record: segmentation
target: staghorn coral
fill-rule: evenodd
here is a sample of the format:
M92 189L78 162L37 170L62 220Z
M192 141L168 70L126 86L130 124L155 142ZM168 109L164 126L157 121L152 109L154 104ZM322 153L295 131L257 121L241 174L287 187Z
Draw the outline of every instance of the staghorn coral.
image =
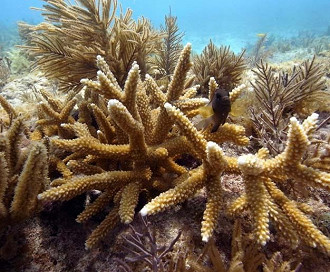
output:
M231 141L241 145L246 145L248 140L239 126L226 124L213 134L207 130L199 133L185 114L189 115L206 102L202 99L189 98L196 91L191 92L192 88L185 89L185 82L191 64L189 59L191 47L188 43L182 52L170 83L164 93L150 76L146 76L144 83L141 79L138 65L133 63L123 89L118 83L114 75L102 57L97 57L97 64L100 68L96 81L85 79L81 82L86 86L85 99L78 108L78 121L62 123L60 126L68 132L62 139L55 138L51 139L52 148L62 152L57 161L63 160L66 164L57 165L62 169L63 177L53 181L51 189L39 195L38 198L43 201L67 200L94 189L102 191L97 199L88 205L76 220L82 223L110 204L111 209L105 219L92 233L86 242L86 247L91 248L110 231L117 222L130 223L133 218L139 195L143 191L162 193L145 205L141 211L142 214L151 214L162 211L193 197L198 190L205 188L207 195L207 202L202 223L202 238L205 242L210 239L217 224L219 214L224 208L221 174L228 173L243 175L246 192L233 203L228 211L235 216L242 210L250 210L254 224L254 234L258 243L264 245L269 239L269 219L273 220L278 229L285 230L282 234L295 246L302 241L329 254L329 240L315 227L310 219L305 215L306 207L289 199L276 185L290 178L298 182L304 179L309 186L329 188L329 175L301 164L303 154L308 144L315 127L317 116L313 115L301 125L293 118L291 122L291 128L284 152L269 160L268 150L262 149L255 155L249 154L238 158L226 156L219 145L224 141ZM176 159L186 152L202 162L198 167L190 170L176 163ZM210 86L210 98L216 85L211 79ZM231 99L235 100L239 91L232 93ZM152 101L145 93L151 93ZM95 125L90 117L95 117Z
M325 171L329 173L330 171L330 135L328 132L327 137L325 140L312 140L311 143L314 144L314 148L307 157L304 161L304 165L311 166L320 170ZM328 117L318 128L323 124L330 119L330 117Z
M211 40L210 43L204 48L203 52L199 55L195 55L193 59L194 64L193 71L196 76L196 81L201 87L201 93L206 94L208 89L208 84L210 77L214 77L219 87L231 90L238 84L241 78L242 74L246 67L243 56L245 51L243 51L237 56L232 52L230 51L230 47L226 47L222 46L219 48L214 45Z
M77 101L74 97L74 93L72 92L67 95L64 101L61 101L61 99L55 97L52 93L42 89L40 91L41 96L44 98L44 101L38 103L38 107L37 110L39 119L36 123L37 126L30 137L34 140L40 140L43 136L62 135L66 135L69 133L61 125L64 123L72 124L74 122L74 118L71 115L74 107Z
M60 89L66 91L72 89L79 91L82 86L80 82L81 77L94 78L98 69L95 63L96 55L102 55L110 65L110 69L115 75L120 86L123 86L132 63L136 61L139 65L143 76L148 71L148 57L155 52L161 37L151 26L149 21L144 18L134 21L130 9L116 17L117 1L107 0L79 0L74 4L64 1L46 1L42 10L47 22L30 28L33 32L30 36L29 45L24 46L36 59L35 67L43 71L48 77L61 81Z
M20 222L32 216L38 208L37 195L47 188L49 182L48 173L47 156L47 150L44 144L40 142L35 142L30 144L27 149L22 150L19 145L23 130L25 129L22 119L18 117L13 122L5 135L0 135L0 220L0 226L5 227L14 223Z
M246 192L231 205L229 212L236 215L246 209L250 209L254 224L254 234L258 243L264 246L269 239L269 219L271 218L287 239L296 247L300 240L313 247L317 247L328 255L330 251L330 240L319 231L308 217L304 214L304 210L300 205L286 197L284 193L277 187L276 182L280 182L290 178L298 182L303 182L311 186L324 188L329 190L329 174L301 164L302 156L309 143L309 138L316 126L317 114L312 115L301 125L292 117L288 138L284 152L271 159L267 159L268 151L264 149L260 150L257 155L250 154L241 156L237 159L224 157L216 144L206 142L194 129L189 120L176 108L168 104L165 106L169 113L170 117L176 121L182 133L194 144L194 148L203 160L203 164L184 182L161 194L146 205L141 211L142 215L152 214L164 210L193 196L197 190L205 186L207 191L208 200L202 224L202 237L206 242L212 233L221 204L221 184L220 177L222 172L229 172L240 173L244 178ZM215 162L210 160L216 153L218 157ZM209 170L208 165L217 166ZM216 152L211 157L209 153ZM215 175L212 180L212 170ZM221 165L216 164L223 161ZM218 185L213 185L215 181Z
M238 165L244 177L246 191L245 195L234 202L230 208L230 213L236 213L246 208L250 209L255 222L255 235L258 242L264 245L269 238L269 217L272 219L285 237L290 240L293 245L297 245L299 239L313 247L318 247L329 255L330 244L329 239L320 232L306 215L301 205L289 199L277 188L275 180L282 180L288 178L316 187L322 187L329 190L329 175L316 169L301 164L303 154L310 142L309 141L311 134L316 127L317 115L314 114L306 119L303 124L299 124L295 118L291 118L290 125L286 147L284 151L273 159L267 159L267 153L265 149L261 149L257 155L247 155L241 156L238 160Z
M85 92L85 99L78 108L78 121L69 122L66 117L60 127L68 133L60 139L55 138L51 139L51 145L54 150L70 152L64 157L54 158L54 164L62 159L67 165L57 164L57 169L64 174L62 178L53 181L51 189L39 195L39 200L67 200L93 189L101 190L102 194L78 216L77 221L81 222L85 221L113 201L114 208L110 211L109 215L112 221L106 218L87 240L86 247L93 247L112 228L114 221L120 221L127 224L132 221L140 192L145 191L162 191L172 187L176 183L186 184L185 179L189 176L198 183L202 179L214 180L214 185L210 187L210 191L217 191L216 178L219 174L214 172L211 166L194 170L190 173L175 161L183 154L191 153L193 142L188 142L186 138L170 130L174 127L174 121L168 117L167 111L164 107L163 103L174 103L185 112L190 113L206 103L205 99L195 98L190 98L192 87L186 88L184 83L190 66L190 55L191 47L189 43L183 50L175 69L173 77L165 94L160 90L156 83L151 77L147 76L145 82L141 82L138 64L133 64L122 90L103 58L97 57L97 63L100 68L96 81L85 79L81 81L87 88ZM221 128L216 134L208 136L218 141L233 141L243 145L248 143L240 126L228 125ZM222 168L221 152L218 148L210 147L210 160ZM211 214L206 217L206 224L215 225L216 215ZM152 93L156 100L152 102L146 94L147 90ZM39 121L48 122L52 122L53 118L50 113L47 118ZM215 207L218 201L216 193L215 198L210 205ZM201 134L197 140L206 143ZM211 235L208 227L205 226L207 235ZM195 153L200 156L199 152L204 153L202 149ZM92 122L90 117L94 118L96 125Z
M221 208L222 190L220 181L220 177L223 171L234 172L238 170L234 158L226 158L219 146L213 142L207 142L186 117L177 109L168 103L166 103L165 107L169 114L171 119L176 120L179 127L182 132L189 140L193 144L196 154L203 160L203 164L196 169L192 170L188 178L184 181L180 183L174 188L167 191L161 194L146 205L141 211L143 215L156 213L182 202L187 199L194 196L197 191L205 186L209 195L207 204L202 223L202 238L205 242L210 238L215 227L219 213Z
M123 90L119 87L118 83L103 59L99 56L98 61L101 70L98 74L98 81L85 80L81 81L95 93L100 92L108 102L108 107L103 114L99 104L88 104L98 125L99 131L96 136L88 125L88 117L84 119L84 125L78 122L71 124L65 120L61 125L62 129L72 130L78 138L70 140L52 139L52 145L58 148L73 152L66 160L71 168L74 164L76 169L86 166L84 172L90 171L95 174L95 169L88 164L90 160L100 162L105 158L118 162L121 166L122 171L110 171L108 166L99 167L98 174L82 177L70 177L61 181L62 185L54 188L39 196L42 199L69 199L90 189L110 189L107 197L101 195L99 199L90 205L83 214L78 217L80 221L84 221L109 202L117 193L119 207L117 214L123 222L128 223L132 220L139 193L145 188L153 187L153 183L161 182L165 183L162 177L162 168L167 169L174 174L187 172L171 159L176 152L175 148L180 147L180 151L190 148L183 137L177 137L161 145L151 145L159 135L158 131L147 138L145 134L151 132L144 129L144 126L153 126L155 131L157 130L156 124L151 121L151 113L148 107L143 107L144 103L148 106L148 99L141 88L139 65L133 64ZM179 83L185 78L187 70L182 71L180 68L189 61L190 46L187 46L183 52L174 75L173 81ZM182 84L171 84L169 88L169 99L173 99L170 95L174 92L182 92ZM87 247L92 246L97 242L90 238L87 242ZM205 103L202 99L200 103L193 99L195 108ZM140 115L147 116L143 120ZM57 191L63 192L62 196ZM80 122L83 119L79 116Z

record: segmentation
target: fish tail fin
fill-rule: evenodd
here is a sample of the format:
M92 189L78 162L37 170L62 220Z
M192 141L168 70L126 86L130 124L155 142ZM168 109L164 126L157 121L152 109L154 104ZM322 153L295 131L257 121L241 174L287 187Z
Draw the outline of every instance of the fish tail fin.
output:
M199 115L203 117L203 118L207 118L213 115L214 113L211 105L208 104L208 105L200 107L198 110Z
M196 129L199 130L204 130L213 123L213 119L211 115L210 117L209 117L205 119L203 119L195 125Z

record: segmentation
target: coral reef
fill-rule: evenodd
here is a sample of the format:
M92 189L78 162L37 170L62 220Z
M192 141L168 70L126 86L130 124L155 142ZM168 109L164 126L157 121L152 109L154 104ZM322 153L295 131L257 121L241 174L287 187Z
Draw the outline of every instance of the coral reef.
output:
M49 117L38 121L39 126L44 130L50 125L62 131L59 135L69 136L65 131L70 130L76 135L76 139L51 139L52 146L72 153L64 160L75 171L96 174L82 177L69 176L52 183L59 185L40 195L39 200L67 200L91 189L104 190L106 191L77 218L79 222L85 221L108 203L113 198L115 207L108 216L113 220L106 219L93 233L87 241L87 247L91 247L112 228L109 223L114 224L114 216L125 223L131 222L140 192L152 188L165 189L172 185L167 175L182 175L187 173L186 169L175 162L174 158L191 149L191 145L182 136L171 137L167 136L174 123L168 118L165 108L157 107L158 114L152 113L146 91L141 85L138 64L133 64L123 90L119 86L115 78L102 58L98 56L98 64L101 69L98 73L97 81L87 80L82 81L91 91L104 95L97 100L87 106L92 113L97 122L98 132L87 122L89 116L85 116L85 125L79 111L79 122L75 122L69 114L75 103L74 99L63 107L60 113L55 113L47 104L42 104L41 108ZM188 99L180 96L184 90L184 81L190 65L189 59L191 46L187 45L181 55L166 95L161 92L157 88L153 90L159 96L158 100L164 99L169 102L183 102L182 109L193 110L205 104L205 99ZM150 76L145 82L153 89L156 84ZM104 108L104 97L108 102L108 109ZM105 159L112 161L109 165L103 163ZM113 166L119 163L119 168ZM94 161L98 165L91 165Z
M275 180L279 181L291 178L297 181L307 181L309 185L329 189L329 174L320 171L300 164L304 151L309 143L308 138L316 125L317 115L313 115L300 126L294 117L291 122L287 143L284 152L272 159L267 160L268 152L265 148L260 150L257 155L243 155L237 159L231 158L225 159L220 150L216 151L217 147L212 143L208 143L206 148L206 141L201 140L187 118L170 105L165 105L171 117L176 120L182 132L190 141L194 142L196 150L200 155L204 153L205 167L209 164L216 167L212 167L213 173L219 175L215 180L219 183L213 187L207 176L207 172L212 172L212 170L201 168L185 182L155 198L140 211L144 215L158 212L185 200L195 194L198 189L207 186L208 200L202 224L202 238L207 241L214 228L214 223L221 207L221 185L219 177L222 172L241 172L245 180L246 193L238 198L229 209L230 213L237 214L243 210L249 208L255 223L255 236L259 244L265 245L269 237L269 215L295 247L300 239L313 247L318 247L329 255L330 240L321 233L305 215L302 208L293 201L289 199L277 188ZM210 157L215 156L209 153L213 149L218 155L216 161L210 161Z
M252 62L254 70L248 70L244 52L236 55L226 46L217 47L211 41L200 55L192 55L192 44L181 45L183 35L177 25L177 18L170 14L165 17L165 27L155 30L147 19L132 20L132 10L117 12L117 0L88 0L66 1L44 0L43 14L47 21L36 26L21 24L20 33L26 48L35 59L34 69L54 81L48 82L40 74L13 80L1 90L0 101L2 117L0 121L0 266L23 271L39 265L45 270L48 263L57 271L89 270L127 271L149 269L156 271L296 271L302 267L308 272L318 258L322 266L330 254L328 197L330 184L328 112L329 98L329 83L326 79L327 68L319 63L328 60L326 39L302 33L299 42L309 50L321 56L297 65L269 65L262 60L264 46L271 50L280 46L276 38L261 33ZM209 127L198 130L201 109L210 104L220 88L228 92L232 108L227 121L214 131ZM21 264L19 252L27 261L32 250L34 264ZM130 256L124 256L121 247L130 244ZM12 51L12 58L18 60L25 54ZM24 236L29 242L28 248L15 249L25 244ZM18 62L30 67L29 58ZM45 257L48 247L55 257ZM17 96L24 106L17 107ZM17 267L11 264L12 259L19 263ZM74 252L68 252L65 247L74 248ZM99 267L106 258L107 266ZM88 251L83 252L83 240ZM80 261L73 265L78 255ZM135 220L137 213L142 219Z
M151 77L147 77L145 83L156 99L153 103L147 100L145 88L139 78L139 66L133 63L123 91L102 58L98 56L98 65L101 69L98 73L97 81L82 80L82 83L94 92L102 95L108 102L108 117L103 115L99 111L105 104L101 97L89 106L94 115L100 131L95 134L95 128L87 122L75 122L68 114L75 103L74 99L63 108L60 113L52 114L48 106L42 105L43 111L52 119L43 119L38 122L40 126L52 124L65 131L61 135L69 135L65 130L72 131L77 137L72 139L51 139L52 147L71 152L65 160L74 173L86 173L82 176L68 175L53 182L53 188L39 195L41 201L67 200L92 189L104 191L90 206L76 219L81 222L86 220L113 198L113 207L107 217L91 235L86 243L86 247L93 247L113 226L116 221L127 223L132 221L139 194L143 190L166 190L148 203L141 211L143 215L157 213L193 197L198 190L205 187L208 200L202 223L202 239L208 242L217 224L218 217L223 207L221 176L224 172L243 175L246 192L235 201L228 210L232 215L246 209L250 210L254 224L254 234L259 244L265 245L269 238L269 219L273 220L279 229L288 229L281 234L289 238L294 247L301 241L329 253L329 241L313 224L305 215L306 208L286 197L276 185L290 178L298 181L307 180L309 185L328 189L329 175L313 168L301 164L302 156L316 127L317 115L312 115L301 125L293 118L284 151L273 158L268 158L268 150L262 149L255 155L243 155L238 158L226 156L218 144L230 140L238 144L246 145L248 141L244 139L244 131L239 126L227 124L223 126L215 134L208 131L199 132L185 115L205 103L204 99L190 99L180 98L184 90L184 84L190 65L190 45L187 45L182 52L166 94L160 91ZM203 161L201 165L189 171L175 162L174 158L183 154L188 153ZM159 103L159 108L154 109L157 115L152 118L150 106ZM106 158L112 162L111 171L102 161ZM170 131L174 123L182 135ZM114 160L121 165L119 169L112 165ZM234 100L238 95L234 91L230 97ZM165 175L173 175L172 180L166 180ZM215 85L211 81L210 85L211 93Z

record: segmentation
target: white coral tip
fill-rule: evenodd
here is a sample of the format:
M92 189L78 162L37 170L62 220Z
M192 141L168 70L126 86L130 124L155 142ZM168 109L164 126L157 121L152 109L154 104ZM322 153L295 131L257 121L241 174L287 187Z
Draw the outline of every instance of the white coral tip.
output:
M135 61L132 66L131 71L138 70L139 70L139 66Z
M297 117L291 117L290 120L291 123L296 123L299 121L295 118Z
M202 241L206 243L208 242L210 237L206 235L205 234L202 238Z
M38 194L37 197L38 200L41 200L42 198L42 194Z
M318 119L319 115L320 114L314 113L310 116L310 117L315 120Z
M261 244L260 242L261 246L265 246L267 242L268 241L261 241Z
M164 105L165 109L168 111L172 109L173 109L173 107L170 103L166 102Z
M246 164L247 158L245 155L243 155L239 157L237 161L238 165L241 166Z
M132 69L134 66L134 68L139 67L138 63L135 61L133 61L132 65Z
M120 102L116 99L110 99L108 103L108 108L110 108L119 104Z
M144 207L140 210L140 214L143 216L146 216L147 215L149 211L147 207L146 206Z
M66 166L70 166L69 167L73 165L73 162L71 160L67 162L66 165Z
M213 149L215 149L219 146L215 143L216 142L210 141L208 142L207 143L207 151L209 151Z
M132 219L127 219L122 222L125 224L130 224L132 221Z

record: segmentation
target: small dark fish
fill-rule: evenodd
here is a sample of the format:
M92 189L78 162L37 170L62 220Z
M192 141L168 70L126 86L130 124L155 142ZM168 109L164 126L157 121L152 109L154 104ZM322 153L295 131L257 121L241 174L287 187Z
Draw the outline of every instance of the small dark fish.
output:
M207 106L201 108L200 111L200 115L207 118L198 123L196 126L197 129L204 129L208 127L211 123L213 126L210 133L212 133L217 131L220 125L222 125L225 123L229 113L231 109L230 97L229 96L229 91L228 91L224 89L217 89L214 94L213 98ZM207 111L210 107L212 108L211 112L212 116L205 116Z

